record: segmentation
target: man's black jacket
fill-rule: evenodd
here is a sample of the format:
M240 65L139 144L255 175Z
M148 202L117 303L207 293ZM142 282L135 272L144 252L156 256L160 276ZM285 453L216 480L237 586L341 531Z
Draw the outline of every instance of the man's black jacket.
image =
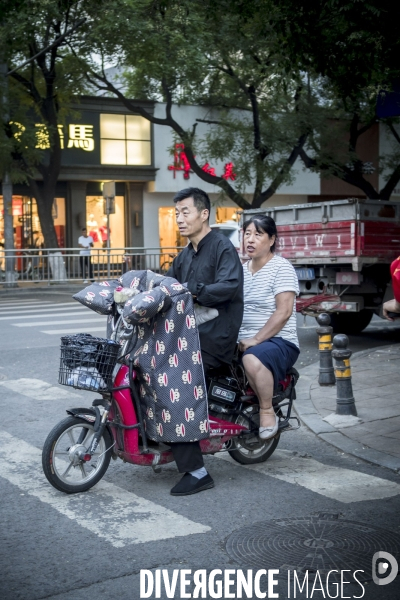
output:
M220 233L211 230L200 242L196 253L191 243L176 257L167 275L176 279L181 283L185 283L197 302L202 306L217 308L219 312L218 317L199 326L200 343L201 349L224 363L230 363L233 355L243 316L243 269L236 250L230 241Z

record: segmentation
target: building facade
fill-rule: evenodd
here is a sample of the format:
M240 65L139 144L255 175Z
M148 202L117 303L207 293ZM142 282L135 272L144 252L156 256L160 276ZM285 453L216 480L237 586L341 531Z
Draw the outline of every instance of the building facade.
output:
M178 246L186 243L179 236L174 217L173 195L184 187L201 187L209 194L212 202L211 223L237 219L237 206L230 200L221 201L221 188L206 183L191 172L186 162L184 148L170 128L160 125L154 125L139 115L131 113L118 99L103 97L82 97L72 108L72 116L59 128L62 147L62 166L53 207L53 216L60 247L76 247L82 227L86 226L96 248L107 246L107 231L102 189L104 181L116 181L115 213L110 216L110 248L139 247L153 248ZM305 169L299 160L294 166L293 183L281 186L276 194L267 201L268 206L296 204L354 196L363 197L359 189L344 183L336 178L324 179ZM13 210L15 245L17 249L32 246L35 231L40 237L40 228L35 199L31 197L28 186L14 185ZM360 152L362 160L374 166L375 170L368 176L373 184L378 185L378 164L381 151L389 149L389 142L377 124L365 138ZM189 130L197 121L197 136L205 136L207 125L200 121L210 119L210 110L194 106L174 106L173 111L182 127ZM137 106L142 106L157 117L165 118L165 107L162 103L132 102ZM233 177L234 164L211 164L217 174ZM0 243L3 237L2 200L0 196ZM395 195L400 194L400 189L395 189ZM251 187L246 192L251 195Z

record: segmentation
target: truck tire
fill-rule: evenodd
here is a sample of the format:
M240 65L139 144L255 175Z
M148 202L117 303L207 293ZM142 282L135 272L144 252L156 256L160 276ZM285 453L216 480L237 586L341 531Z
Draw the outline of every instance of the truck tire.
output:
M346 313L330 313L331 321L331 325L333 328L333 333L354 334L360 334L369 324L373 315L373 311L369 309L363 309L357 313L352 312Z

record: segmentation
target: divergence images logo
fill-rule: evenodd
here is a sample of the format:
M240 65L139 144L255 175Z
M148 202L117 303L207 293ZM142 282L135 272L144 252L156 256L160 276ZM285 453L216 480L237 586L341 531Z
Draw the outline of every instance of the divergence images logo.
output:
M372 575L374 583L378 585L385 585L389 584L394 581L397 575L398 571L398 565L397 561L394 556L389 553L383 551L379 551L374 554L372 561Z

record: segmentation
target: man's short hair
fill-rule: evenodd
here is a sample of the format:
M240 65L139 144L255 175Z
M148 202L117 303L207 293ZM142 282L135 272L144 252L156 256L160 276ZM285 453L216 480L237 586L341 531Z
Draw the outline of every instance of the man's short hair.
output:
M88 228L84 227L82 228L82 232L85 231L87 231L87 229Z
M186 188L176 193L174 199L174 203L184 200L191 197L193 198L194 205L199 212L205 209L210 213L211 209L211 203L209 197L206 192L198 188Z

